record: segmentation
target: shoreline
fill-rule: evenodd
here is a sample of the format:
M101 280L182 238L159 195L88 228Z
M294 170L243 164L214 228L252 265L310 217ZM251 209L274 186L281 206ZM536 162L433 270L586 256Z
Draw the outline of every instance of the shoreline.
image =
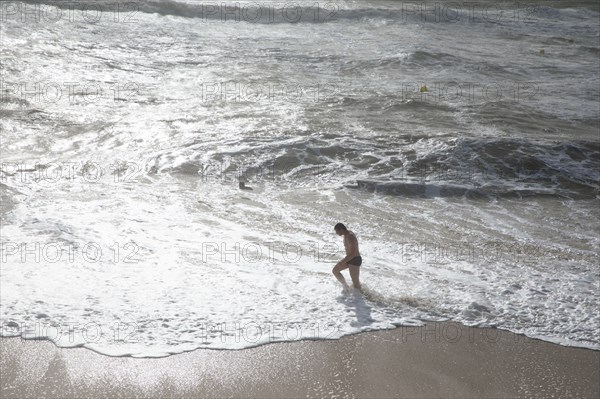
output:
M188 396L201 397L422 397L573 397L590 398L600 396L600 350L565 346L494 328L468 327L456 322L428 322L422 327L407 327L356 333L334 340L310 340L279 342L237 350L202 349L156 358L114 357L100 354L87 348L59 348L49 340L25 340L19 337L0 338L0 393L3 398L36 397L174 397Z
M58 350L71 349L85 349L101 356L113 358L152 359L161 359L197 351L241 351L276 344L312 342L322 342L335 341L355 335L374 333L381 331L388 331L401 330L401 335L412 335L416 332L410 330L427 328L428 325L447 326L436 332L440 339L446 339L453 342L463 340L473 340L473 330L494 331L493 335L486 333L484 339L493 342L497 340L496 335L510 334L516 342L526 339L533 341L538 341L563 347L600 352L600 347L592 347L584 345L573 345L537 337L532 337L522 333L516 333L496 326L490 327L469 326L453 320L435 321L430 321L421 320L424 326L399 325L393 328L351 332L338 338L315 338L307 337L299 339L287 340L262 341L248 346L228 348L200 347L192 349L187 349L177 352L165 352L161 354L140 355L136 354L110 354L84 344L79 344L68 346L60 346L50 338L43 336L37 336L33 338L26 338L22 335L14 335L0 336L0 341L7 339L21 339L22 341L43 342L51 343ZM421 336L431 335L435 333L424 331ZM460 325L460 330L457 337L455 325ZM448 332L448 328L454 331Z

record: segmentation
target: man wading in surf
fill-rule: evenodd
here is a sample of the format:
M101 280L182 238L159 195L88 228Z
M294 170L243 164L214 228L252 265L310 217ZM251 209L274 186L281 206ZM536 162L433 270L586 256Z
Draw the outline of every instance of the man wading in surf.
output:
M349 287L346 282L344 277L341 273L342 270L349 268L349 272L353 283L354 288L361 292L362 291L359 279L360 270L360 266L362 262L362 259L359 252L358 242L354 233L348 230L342 223L337 223L334 228L337 235L344 236L344 244L346 255L341 261L336 264L332 271L334 275L340 282L343 286L345 291L349 290Z

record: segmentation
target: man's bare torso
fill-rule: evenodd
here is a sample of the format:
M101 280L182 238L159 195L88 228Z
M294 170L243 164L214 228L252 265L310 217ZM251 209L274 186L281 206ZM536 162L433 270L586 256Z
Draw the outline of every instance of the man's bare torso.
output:
M347 231L350 233L344 236L344 244L346 255L359 256L360 256L359 250L358 243L357 239L355 235L352 231Z

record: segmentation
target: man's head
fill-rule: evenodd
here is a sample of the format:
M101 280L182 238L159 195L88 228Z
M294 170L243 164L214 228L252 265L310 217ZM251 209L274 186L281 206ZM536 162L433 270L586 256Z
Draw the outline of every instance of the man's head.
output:
M347 230L344 224L340 223L337 223L334 227L336 234L340 236L344 234Z

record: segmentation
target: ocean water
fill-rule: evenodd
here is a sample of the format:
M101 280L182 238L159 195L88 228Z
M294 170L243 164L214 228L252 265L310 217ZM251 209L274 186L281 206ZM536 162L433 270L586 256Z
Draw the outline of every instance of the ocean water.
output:
M334 339L361 331L418 326L429 320L452 320L471 326L490 326L565 345L600 349L599 278L600 187L599 92L600 15L597 2L461 2L340 1L315 3L160 1L55 3L57 2L2 2L1 16L2 128L0 310L3 336L50 339L62 347L83 346L108 355L161 356L201 348L240 349L272 342L305 339ZM361 274L366 296L343 295L330 269L344 256L342 243L332 227L341 221L357 234L363 259ZM240 179L253 190L240 190Z

